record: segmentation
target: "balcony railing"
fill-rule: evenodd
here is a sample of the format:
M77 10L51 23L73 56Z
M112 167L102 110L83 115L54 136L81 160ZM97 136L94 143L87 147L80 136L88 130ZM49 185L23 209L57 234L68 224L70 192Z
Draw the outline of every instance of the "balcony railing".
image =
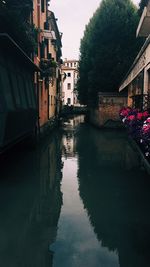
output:
M42 30L43 36L45 39L56 40L56 36L54 31L47 30L43 30L43 32Z
M137 108L141 110L146 110L150 109L150 94L142 94L138 95L135 95L131 96L133 103L133 108Z
M143 109L146 110L148 109L149 111L150 107L150 94L144 94L143 97Z

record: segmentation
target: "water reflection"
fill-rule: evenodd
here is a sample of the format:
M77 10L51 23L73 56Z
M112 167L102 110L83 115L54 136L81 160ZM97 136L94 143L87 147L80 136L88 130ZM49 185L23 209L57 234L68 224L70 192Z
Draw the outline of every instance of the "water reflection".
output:
M77 139L77 150L79 157L79 165L78 174L80 195L82 199L95 233L102 246L107 248L111 251L117 251L119 259L119 267L139 267L143 266L145 267L150 265L149 243L150 241L150 214L149 210L150 196L149 192L150 188L150 182L149 178L145 172L141 170L138 158L136 154L131 148L124 134L113 131L99 131L84 125L80 130L80 134ZM101 266L98 262L96 266Z
M25 151L21 154L16 151L15 156L8 159L6 163L0 166L1 171L0 188L0 266L11 267L81 267L148 267L150 260L149 252L150 232L149 228L150 222L150 215L149 210L150 196L149 192L150 184L149 178L141 167L138 157L131 147L124 132L102 131L95 129L83 123L84 117L78 115L75 119L71 118L65 122L61 131L54 133L49 140L45 141L37 151L33 152Z
M56 241L51 248L55 253L53 264L54 267L80 267L84 266L89 267L97 267L101 266L110 267L134 267L149 266L149 262L150 258L148 248L150 237L149 222L150 224L149 205L150 196L149 193L150 183L149 178L140 165L139 159L137 155L131 147L124 132L106 131L99 131L85 124L75 125L71 119L65 125L62 139L63 155L62 159L64 164L62 184L61 189L63 193L63 204L59 221Z
M97 238L91 225L88 218L87 211L84 207L82 200L79 194L79 186L77 177L78 173L78 164L80 167L80 162L78 157L79 151L77 150L80 140L87 134L88 128L82 134L82 127L84 128L83 119L85 118L80 116L75 119L80 123L74 124L71 118L65 124L63 128L63 136L62 140L63 150L63 156L62 158L64 166L63 169L63 176L61 189L63 193L63 204L59 221L58 227L57 238L55 243L50 247L55 253L53 267L83 267L81 266L92 267L102 266L109 267L119 267L118 256L117 251L109 251L107 247L103 247L101 243ZM86 178L86 169L90 167L90 163L85 161L84 163L85 173ZM87 143L86 146L80 146L84 149L84 153L88 152L89 145ZM68 150L68 144L72 144ZM94 200L90 199L89 198L89 202ZM94 154L92 150L93 158Z
M78 126L84 123L84 116L82 115L74 117L69 117L69 118L64 120L63 125L63 130L62 141L63 147L62 147L63 154L67 160L68 157L75 157L76 153L76 136L78 128Z
M53 252L49 249L51 244L55 241L57 230L57 225L60 213L62 202L62 195L60 189L60 183L62 176L61 170L62 166L61 159L60 143L61 141L60 136L56 135L51 137L51 140L45 141L37 151L33 152L27 150L22 153L15 151L13 157L7 158L7 164L0 166L1 170L0 183L0 260L0 266L10 267L35 267L49 267L53 265Z

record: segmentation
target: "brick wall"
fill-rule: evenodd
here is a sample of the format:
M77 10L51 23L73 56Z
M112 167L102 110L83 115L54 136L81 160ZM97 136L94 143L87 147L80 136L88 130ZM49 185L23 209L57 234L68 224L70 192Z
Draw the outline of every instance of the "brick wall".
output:
M119 112L122 107L127 105L127 99L126 97L114 96L108 96L102 95L104 96L100 96L99 107L96 109L91 109L90 112L90 116L89 118L91 123L99 127L118 127L120 124Z

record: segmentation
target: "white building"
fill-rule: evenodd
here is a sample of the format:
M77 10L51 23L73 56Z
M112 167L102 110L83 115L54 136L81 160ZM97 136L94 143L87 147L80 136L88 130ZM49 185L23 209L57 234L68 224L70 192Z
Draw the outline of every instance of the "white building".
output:
M76 60L69 60L65 59L63 65L61 66L62 82L62 105L76 106L80 106L77 96L76 86L78 78L78 61Z

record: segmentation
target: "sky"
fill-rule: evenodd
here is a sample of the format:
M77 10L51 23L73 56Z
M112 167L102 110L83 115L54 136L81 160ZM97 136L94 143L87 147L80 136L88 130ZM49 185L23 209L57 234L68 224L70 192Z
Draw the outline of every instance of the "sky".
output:
M59 31L63 33L62 40L63 47L62 50L62 58L65 59L65 58L70 59L78 59L79 57L79 53L80 41L84 34L84 30L86 25L88 24L89 20L93 15L93 14L99 6L100 2L100 0L51 0L50 3L50 10L54 12L55 16L58 20L57 19L57 23L59 30ZM138 5L138 4L140 0L132 0L134 4Z

